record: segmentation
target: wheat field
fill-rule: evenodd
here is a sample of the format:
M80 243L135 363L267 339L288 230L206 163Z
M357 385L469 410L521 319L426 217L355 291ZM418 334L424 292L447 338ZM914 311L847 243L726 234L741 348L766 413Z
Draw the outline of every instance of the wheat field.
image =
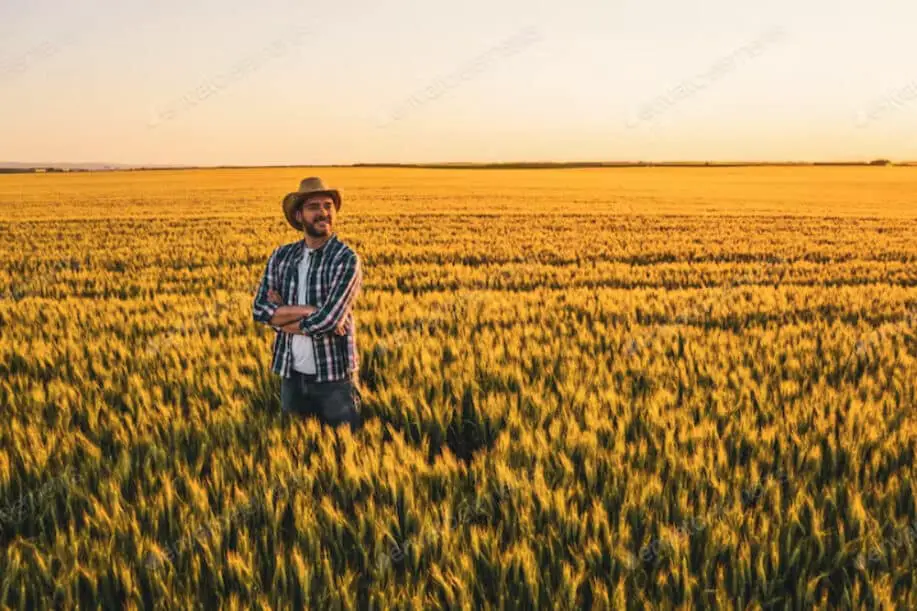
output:
M286 168L0 175L0 608L333 608L756 609L917 608L917 494L914 490L917 386L917 168L767 168L712 169L448 170L365 168ZM365 428L355 434L279 413L279 381L269 371L272 330L252 321L252 296L273 248L302 238L282 219L280 199L313 173L341 189L344 201L335 230L362 258L365 282L355 310Z

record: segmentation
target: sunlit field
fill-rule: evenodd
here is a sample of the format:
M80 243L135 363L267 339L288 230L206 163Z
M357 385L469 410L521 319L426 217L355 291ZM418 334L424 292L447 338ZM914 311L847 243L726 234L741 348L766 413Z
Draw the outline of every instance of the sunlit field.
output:
M815 608L917 607L917 496L915 474L917 382L917 167L650 169L646 168L565 170L249 169L0 175L0 608L388 608ZM251 320L254 288L274 247L303 238L284 221L279 202L304 177L316 174L343 191L336 231L361 256L365 282L355 310L365 428L355 434L279 413L279 380L269 371L272 330Z

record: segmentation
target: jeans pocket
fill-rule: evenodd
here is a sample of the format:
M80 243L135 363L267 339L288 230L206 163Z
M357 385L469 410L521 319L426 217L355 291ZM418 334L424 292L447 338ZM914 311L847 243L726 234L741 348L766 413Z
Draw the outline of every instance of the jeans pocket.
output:
M292 412L295 408L298 385L296 382L295 378L284 378L281 379L281 389L280 396L281 410L284 412Z
M348 381L341 382L329 382L316 385L314 397L324 418L331 423L336 423L351 420L354 414L354 396L352 392L352 387Z

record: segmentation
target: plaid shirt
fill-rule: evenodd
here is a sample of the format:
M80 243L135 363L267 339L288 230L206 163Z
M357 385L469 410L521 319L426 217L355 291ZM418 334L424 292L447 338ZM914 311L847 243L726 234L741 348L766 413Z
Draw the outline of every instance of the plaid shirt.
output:
M325 244L314 251L312 264L309 268L305 304L297 304L298 269L304 255L305 240L301 240L278 247L271 254L253 303L253 321L269 325L277 332L273 343L271 368L273 372L284 377L291 377L293 361L292 344L293 335L282 331L269 323L278 307L267 300L269 290L277 290L286 305L315 305L319 310L299 320L300 328L312 338L317 382L348 380L357 371L359 363L355 340L355 329L351 308L363 282L359 257L333 234ZM334 330L342 320L348 321L346 335L335 335Z

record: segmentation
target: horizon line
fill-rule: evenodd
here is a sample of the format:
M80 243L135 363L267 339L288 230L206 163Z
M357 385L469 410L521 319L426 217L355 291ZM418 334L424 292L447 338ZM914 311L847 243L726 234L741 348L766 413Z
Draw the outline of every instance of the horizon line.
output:
M487 162L463 161L413 162L371 162L311 164L206 164L202 165L186 164L144 164L89 162L0 162L0 173L9 173L35 171L103 171L223 169L330 168L418 168L441 169L518 169L648 167L734 167L757 166L891 166L905 167L917 165L917 160L892 160L888 158L876 158L868 160L818 160L814 161L784 160L777 161L763 160L671 160L659 161L643 160L627 161L623 160L607 161L509 161Z

